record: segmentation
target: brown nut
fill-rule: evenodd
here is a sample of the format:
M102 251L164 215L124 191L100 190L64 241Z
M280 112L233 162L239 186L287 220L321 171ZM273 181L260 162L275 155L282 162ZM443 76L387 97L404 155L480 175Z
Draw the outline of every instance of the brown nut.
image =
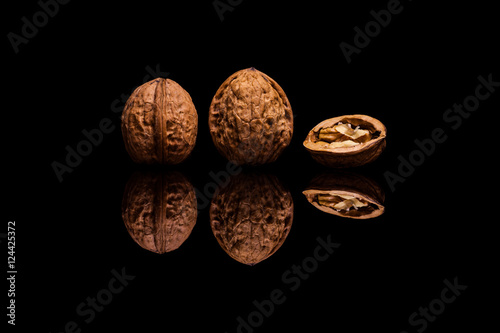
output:
M129 98L122 114L122 133L126 150L134 162L149 164L176 164L182 162L191 152L195 144L198 127L198 116L194 105L189 94L177 83L169 79L157 78L138 87Z
M345 115L325 120L314 127L307 136L303 144L317 162L329 167L339 168L360 166L374 161L382 152L385 148L386 144L386 127L378 120L369 116L356 114L357 115Z
M197 220L197 202L194 189L190 182L180 172L136 172L131 177L126 185L122 202L122 218L129 233L133 240L145 249L160 254L176 250L189 236Z
M315 207L324 212L342 217L357 219L370 219L382 215L385 210L383 204L385 197L383 190L376 182L369 178L355 173L338 171L334 172L325 173L315 177L303 193L308 201Z
M275 176L262 174L242 174L232 177L228 185L220 189L212 201L210 209L210 220L212 230L219 244L229 256L242 263L249 265L254 265L266 259L275 253L284 242L290 230L293 219L293 201L290 192L286 190Z
M213 98L209 112L209 127L212 139L218 151L231 162L240 165L259 165L275 161L282 152L290 143L293 133L293 117L291 107L287 97L281 87L270 77L252 67L248 69L241 70L233 74L223 82Z

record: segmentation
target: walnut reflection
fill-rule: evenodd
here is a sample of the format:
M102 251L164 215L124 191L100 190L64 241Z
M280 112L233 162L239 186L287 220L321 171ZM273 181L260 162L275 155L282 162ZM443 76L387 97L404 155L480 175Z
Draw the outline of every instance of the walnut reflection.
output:
M197 218L197 203L194 189L191 183L179 172L152 171L148 172L137 172L132 175L126 185L122 202L122 218L129 233L133 240L146 250L160 254L172 251L180 247L191 233Z
M377 217L383 214L385 210L383 204L385 197L383 190L376 182L369 178L352 172L342 171L332 171L315 176L307 188L303 193L308 201L319 210L331 214L343 217L355 219L369 219Z
M293 219L293 200L290 192L284 188L276 176L267 174L250 173L232 176L228 184L217 192L211 203L210 212L210 220L212 231L219 244L226 253L238 262L249 265L254 265L270 257L281 247L289 233Z

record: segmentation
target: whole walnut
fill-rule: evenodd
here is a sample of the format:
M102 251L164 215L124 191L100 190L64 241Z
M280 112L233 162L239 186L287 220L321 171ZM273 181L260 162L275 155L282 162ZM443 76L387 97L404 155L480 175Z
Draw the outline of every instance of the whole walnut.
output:
M122 133L126 150L134 162L149 164L177 164L183 161L190 154L194 147L198 128L198 116L190 95L178 84L174 81L169 79L157 78L138 87L128 99L122 114Z
M293 219L293 201L290 192L284 188L276 176L263 174L253 173L249 174L240 174L232 177L227 185L218 191L211 202L210 213L210 221L212 230L219 244L229 256L243 264L254 265L264 260L272 255L281 247L289 233Z
M270 77L252 67L248 69L241 70L233 74L223 82L213 98L209 112L209 127L212 139L218 151L230 161L239 165L259 165L275 161L282 152L290 143L293 133L293 116L291 107L288 99L282 88Z
M177 249L189 236L192 231L197 219L197 202L194 189L190 182L180 172L135 172L126 184L122 202L122 218L129 233L135 242L145 249L160 254Z

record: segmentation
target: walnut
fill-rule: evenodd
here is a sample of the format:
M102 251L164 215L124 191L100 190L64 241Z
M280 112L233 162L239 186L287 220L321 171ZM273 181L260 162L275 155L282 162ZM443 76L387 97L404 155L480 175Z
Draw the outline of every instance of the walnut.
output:
M275 176L253 173L251 174L241 174L232 177L228 185L219 190L212 201L210 209L210 221L212 230L219 244L230 257L244 264L253 265L262 261L274 254L284 242L290 230L293 219L293 201L290 192L286 190Z
M343 171L335 171L321 174L313 179L307 188L303 193L308 201L315 207L320 210L327 213L343 217L357 219L368 219L380 216L384 213L385 209L383 205L385 197L383 190L376 182L369 178L355 173Z
M122 218L131 237L144 249L160 254L177 249L189 236L196 222L197 216L197 202L194 189L190 182L180 172L161 172L137 172L132 175L126 185L122 202Z
M122 114L122 133L126 150L134 162L149 164L177 164L183 161L191 152L195 144L198 127L198 116L194 105L189 94L177 83L169 79L157 78L138 87L129 98Z
M248 69L238 71L225 80L214 96L209 111L209 127L211 136L218 151L230 161L239 165L259 165L275 161L282 152L290 143L293 133L293 116L289 101L282 88L270 77L252 67Z
M320 163L329 167L335 167L339 168L360 166L374 161L382 152L385 148L386 144L386 128L381 122L374 118L364 115L347 115L329 119L322 122L315 126L308 134L303 144L310 153L313 158Z

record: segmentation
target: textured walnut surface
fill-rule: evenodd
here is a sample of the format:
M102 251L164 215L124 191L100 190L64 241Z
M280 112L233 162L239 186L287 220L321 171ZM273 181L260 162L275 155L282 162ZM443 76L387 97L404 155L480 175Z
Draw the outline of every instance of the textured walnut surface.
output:
M385 148L386 144L386 127L378 120L369 116L357 114L341 116L325 120L314 127L308 134L303 144L317 162L329 167L342 168L360 166L372 162L379 157Z
M126 149L132 159L137 163L156 164L176 164L182 162L191 152L195 144L198 126L198 116L194 105L189 94L177 83L169 79L158 78L142 85L135 90L129 98L122 114L122 133Z
M282 152L290 143L293 132L293 117L291 107L287 97L281 87L271 78L265 74L253 68L237 71L223 82L213 98L209 112L209 128L214 143L219 152L229 160L237 164L258 165L275 161Z
M290 230L293 218L293 201L290 192L286 190L275 176L259 174L243 174L232 177L228 185L220 190L212 200L210 211L210 218L212 230L221 247L234 259L244 264L253 265L262 261L275 253L285 240Z
M143 248L156 253L163 253L175 250L188 238L196 222L197 216L197 203L194 188L186 178L179 172L136 172L127 183L122 202L122 218L131 237Z

